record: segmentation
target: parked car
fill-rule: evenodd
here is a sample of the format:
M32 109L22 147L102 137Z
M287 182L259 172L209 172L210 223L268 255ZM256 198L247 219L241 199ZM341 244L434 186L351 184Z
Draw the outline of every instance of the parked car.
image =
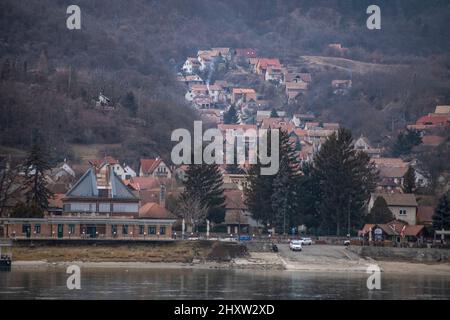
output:
M345 240L344 242L344 246L349 246L351 244L350 240Z
M302 241L302 245L312 245L312 239L310 238L301 238L300 242L301 241Z
M302 241L300 240L292 240L289 245L290 249L290 250L295 251L302 251Z

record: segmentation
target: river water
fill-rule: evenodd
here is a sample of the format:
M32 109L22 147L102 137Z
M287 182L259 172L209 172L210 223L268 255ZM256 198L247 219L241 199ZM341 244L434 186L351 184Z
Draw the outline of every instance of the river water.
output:
M294 272L290 271L217 270L213 269L140 269L82 268L81 273L81 290L68 290L66 284L68 276L64 267L48 267L44 268L18 268L8 272L0 272L0 299L353 299L450 299L450 276L403 274L381 274L381 289L370 291L366 287L367 274Z

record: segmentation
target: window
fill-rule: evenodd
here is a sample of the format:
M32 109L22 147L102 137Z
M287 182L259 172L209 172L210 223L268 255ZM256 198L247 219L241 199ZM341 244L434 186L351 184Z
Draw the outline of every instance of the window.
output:
M114 203L113 206L113 212L130 213L136 213L139 211L138 204L136 203Z
M160 229L160 235L165 235L166 233L166 227L165 226L161 226Z
M37 234L40 234L41 232L41 225L39 224L35 224L34 228L34 232Z
M112 235L116 235L117 233L117 225L111 225L111 231Z
M63 211L66 212L70 212L71 210L71 205L69 204L64 204L63 207Z
M400 215L406 215L406 209L400 209L399 212Z
M27 233L31 231L31 225L29 224L23 224L22 227L22 233Z
M143 225L139 225L139 234L142 235L144 234L145 227Z
M149 226L148 229L148 234L151 235L155 235L156 233L156 227L154 226Z
M99 212L110 212L111 210L111 208L110 203L99 203Z
M68 229L69 234L74 234L75 232L75 225L73 224L69 224Z
M123 225L122 230L122 234L127 235L128 233L128 225Z

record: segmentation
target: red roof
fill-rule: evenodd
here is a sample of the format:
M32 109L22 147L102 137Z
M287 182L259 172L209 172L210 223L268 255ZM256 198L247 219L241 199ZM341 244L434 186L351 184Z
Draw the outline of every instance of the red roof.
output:
M241 57L253 58L257 57L257 51L256 49L248 48L238 48L234 50L236 51L235 52L236 56Z
M154 159L141 159L140 162L140 167L143 173L146 174L150 174L155 170L162 161L162 159L158 158Z
M176 217L169 211L165 208L154 202L151 202L147 203L139 209L139 218L150 219L175 219Z
M131 187L135 190L139 191L143 190L147 190L155 188L159 188L162 184L167 184L167 179L154 177L152 176L148 176L150 177L132 177L127 184L127 185Z
M431 146L437 146L441 144L445 139L445 138L439 136L433 135L427 135L422 137L422 142L424 145Z
M427 115L420 118L416 121L416 125L446 125L450 123L450 116L431 116Z
M258 68L265 69L267 69L268 66L281 68L281 64L279 60L280 59L276 59L261 58L258 62Z

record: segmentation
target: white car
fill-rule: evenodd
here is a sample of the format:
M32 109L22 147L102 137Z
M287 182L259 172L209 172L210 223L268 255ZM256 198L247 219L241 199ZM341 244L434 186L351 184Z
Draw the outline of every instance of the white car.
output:
M302 251L302 241L300 240L292 240L289 245L290 249L290 250L295 251Z
M303 238L300 240L302 243L302 245L312 245L312 239L310 238Z

